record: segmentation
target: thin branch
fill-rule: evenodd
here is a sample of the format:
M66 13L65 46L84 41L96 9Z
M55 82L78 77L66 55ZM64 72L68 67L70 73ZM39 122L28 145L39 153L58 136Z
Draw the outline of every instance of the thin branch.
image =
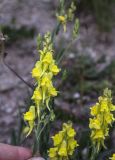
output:
M34 86L29 83L22 78L16 71L7 64L4 57L3 58L3 62L7 68L11 71L24 83L30 88L33 90L34 90Z

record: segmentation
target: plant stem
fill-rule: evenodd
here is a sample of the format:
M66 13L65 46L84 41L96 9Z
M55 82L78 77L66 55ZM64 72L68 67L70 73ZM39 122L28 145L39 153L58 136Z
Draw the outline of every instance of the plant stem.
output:
M52 35L52 42L54 42L54 38L57 34L58 35L60 29L61 23L58 23L56 27L55 27L53 32Z
M3 61L5 66L11 71L23 82L30 88L33 90L34 90L34 86L25 81L16 71L7 64L3 56Z
M93 147L90 160L96 160L97 154L98 154L94 147Z
M70 48L76 40L77 39L74 39L69 43L67 48L62 48L62 51L61 49L60 53L58 57L60 58L57 58L57 63L59 64L66 53Z

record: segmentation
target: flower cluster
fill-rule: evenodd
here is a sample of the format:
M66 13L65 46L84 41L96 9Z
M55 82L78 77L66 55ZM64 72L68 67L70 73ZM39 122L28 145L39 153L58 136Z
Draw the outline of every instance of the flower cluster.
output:
M58 93L56 89L53 85L53 84L52 80L54 76L58 74L60 70L56 64L55 60L53 58L53 49L51 41L51 36L49 32L44 36L44 41L42 47L44 48L41 50L39 50L40 56L40 60L37 61L33 69L32 70L32 77L35 79L36 83L36 87L33 94L32 99L34 103L34 106L30 107L29 111L24 114L24 120L29 122L29 130L28 135L30 134L34 126L34 123L35 117L39 117L40 113L40 110L47 107L50 112L49 100L50 102L51 97L55 97L57 94ZM35 111L37 111L37 113L35 116Z
M112 157L108 158L111 160L115 160L115 152Z
M107 89L105 89L104 92L103 96L99 97L99 102L97 103L92 107L91 108L91 115L94 117L90 118L90 122L89 126L91 130L91 139L94 146L96 147L98 153L98 150L99 152L101 146L105 147L104 142L105 138L109 135L109 126L113 124L112 123L115 119L113 116L113 115L112 111L115 111L115 105L112 104L111 91Z
M72 21L74 17L74 13L76 9L76 7L74 3L72 2L70 6L67 10L68 11L66 11L64 3L64 1L62 1L61 4L60 10L58 14L57 12L57 18L59 22L63 25L64 31L65 33L66 31L66 27L67 21Z
M52 148L50 148L49 153L50 160L60 160L58 159L68 160L69 158L69 156L73 155L73 153L75 149L78 145L77 141L74 138L76 134L75 130L72 127L72 123L67 122L69 123L64 123L63 126L62 131L59 131L59 133L52 137L54 145L54 147Z

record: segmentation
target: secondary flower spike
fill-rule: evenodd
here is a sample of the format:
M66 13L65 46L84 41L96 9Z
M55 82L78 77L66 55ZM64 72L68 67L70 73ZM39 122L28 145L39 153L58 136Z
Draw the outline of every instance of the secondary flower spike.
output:
M103 95L104 96L99 97L99 99L98 103L97 103L92 107L91 108L91 114L92 118L90 118L89 128L91 129L91 140L94 147L95 145L95 147L97 151L98 152L102 146L106 148L105 144L104 143L105 140L108 135L109 137L109 128L115 120L115 119L113 115L112 111L115 111L115 105L112 104L112 102L111 91L107 89L105 89Z
M72 123L68 122L69 123L64 123L63 126L62 131L58 131L60 132L58 133L54 136L52 137L53 141L53 143L54 147L49 149L49 156L50 160L60 160L58 159L62 160L61 159L65 160L69 160L69 157L72 156L76 147L79 146L77 142L74 137L75 137L76 133L74 129L72 127Z

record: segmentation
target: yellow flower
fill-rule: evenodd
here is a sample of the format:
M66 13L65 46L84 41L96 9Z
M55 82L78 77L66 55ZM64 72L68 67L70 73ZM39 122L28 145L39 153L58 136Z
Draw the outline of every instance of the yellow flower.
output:
M51 64L50 71L55 75L57 75L60 71L60 69L56 66L58 65L53 64L52 66Z
M90 122L89 126L92 130L93 128L96 129L100 129L101 127L101 125L99 119L91 119L90 117Z
M75 138L70 138L68 141L68 153L69 155L73 155L74 149L78 146L80 146L76 143L78 142L73 139Z
M115 160L115 152L112 157L108 158L111 160Z
M63 132L60 131L59 134L57 134L54 136L52 138L54 142L54 146L55 146L59 145L62 141L63 137Z
M35 106L30 106L30 107L29 111L24 114L24 120L29 121L33 121L35 118Z
M41 86L49 87L51 84L51 80L48 76L47 74L43 76L41 82Z
M98 102L95 106L91 107L91 115L93 116L97 115L98 111L98 104L99 106Z
M34 69L33 67L32 73L32 77L38 80L41 76L42 72L38 69L40 68L35 67Z
M115 119L113 116L113 114L109 113L105 113L105 117L106 117L105 121L109 124L111 124Z
M48 91L49 95L54 97L57 96L58 91L52 86L50 87L49 87Z
M93 138L94 139L104 139L104 135L102 130L97 130L95 133L95 134Z
M44 63L51 64L53 61L52 53L50 52L46 53L46 54L42 61Z
M106 98L102 98L101 96L100 104L101 102L101 107L100 111L103 112L104 111L108 112L109 111L108 104L108 99Z
M32 98L35 102L37 104L37 106L42 99L42 95L41 92L39 88L36 88L33 94Z
M76 134L74 129L72 128L71 128L67 131L67 135L70 137L74 137L75 135Z
M67 19L66 15L64 16L60 16L62 15L58 16L57 17L58 21L62 23L64 30L65 33L66 31L66 27Z
M58 149L59 148L54 147L56 148L50 148L49 152L49 156L50 158L54 158L55 157L57 153L56 153Z
M58 152L59 156L64 157L68 156L67 155L67 146L66 141L63 141Z
M63 23L67 22L66 21L66 20L65 16L57 16L58 20Z
M29 126L29 130L27 136L32 132L34 126L35 114L35 106L30 106L30 107L29 111L24 114L24 120L27 121L28 121Z

